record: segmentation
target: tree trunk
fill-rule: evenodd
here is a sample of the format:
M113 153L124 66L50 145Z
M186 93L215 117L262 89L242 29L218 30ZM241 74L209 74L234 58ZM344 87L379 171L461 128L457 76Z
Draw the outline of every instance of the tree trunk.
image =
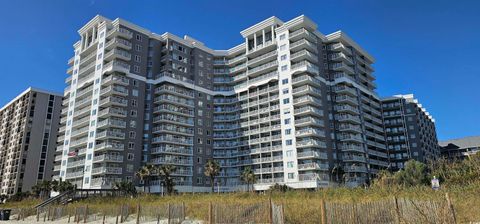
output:
M215 192L214 191L214 178L212 177L210 177L211 189L211 193Z

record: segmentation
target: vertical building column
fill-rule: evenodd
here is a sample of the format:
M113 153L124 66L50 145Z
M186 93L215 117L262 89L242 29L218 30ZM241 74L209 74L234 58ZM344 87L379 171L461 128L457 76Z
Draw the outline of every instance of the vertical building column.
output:
M96 26L93 27L92 36L92 44L94 42L96 38L95 38L97 30L96 31Z
M246 54L250 53L249 52L249 48L248 43L249 45L248 41L248 37L245 38L246 50Z
M274 27L275 26L271 26L271 36L272 42L275 42Z
M256 50L257 46L257 42L256 33L254 33L254 50Z
M263 45L264 47L265 45L265 38L266 40L265 35L265 30L262 30L262 39L263 43L262 41Z

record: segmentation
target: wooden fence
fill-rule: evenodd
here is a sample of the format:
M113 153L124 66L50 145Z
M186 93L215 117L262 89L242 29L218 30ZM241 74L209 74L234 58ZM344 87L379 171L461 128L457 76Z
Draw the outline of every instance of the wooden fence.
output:
M32 222L46 222L60 220L66 223L87 223L91 222L102 223L166 223L170 224L181 223L188 220L204 223L267 223L271 224L300 223L304 224L313 223L327 224L388 223L456 223L455 211L447 194L446 199L423 201L419 200L391 198L377 201L357 203L346 203L318 201L314 204L305 202L303 207L296 207L292 204L287 202L281 203L275 203L270 200L265 202L245 204L207 203L200 206L187 205L183 203L155 205L155 206L137 204L133 205L124 204L116 207L112 206L108 208L91 208L87 205L83 206L68 205L60 206L53 206L36 209L13 209L11 218L17 220L26 220Z

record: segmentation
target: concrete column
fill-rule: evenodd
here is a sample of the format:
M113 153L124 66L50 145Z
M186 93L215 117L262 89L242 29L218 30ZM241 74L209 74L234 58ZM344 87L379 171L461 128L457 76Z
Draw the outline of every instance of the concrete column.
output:
M82 49L84 45L85 39L83 33L81 36L80 50L82 50Z
M88 41L88 32L89 31L85 32L84 36L85 35L84 49L88 48L87 47Z
M254 47L255 51L257 47L257 42L256 33L254 33Z
M246 48L246 52L248 55L249 50L248 41L248 37L245 38Z
M275 40L274 31L274 26L271 26L271 34L272 42L276 41Z
M265 30L262 30L262 39L264 47L265 45L265 38L266 40L265 35Z
M96 26L93 27L92 37L92 41L93 43L96 38L96 32L97 34Z

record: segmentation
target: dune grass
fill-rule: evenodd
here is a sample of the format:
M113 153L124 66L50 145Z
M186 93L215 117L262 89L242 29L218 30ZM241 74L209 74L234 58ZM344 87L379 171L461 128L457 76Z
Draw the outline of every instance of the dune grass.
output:
M165 206L169 204L185 204L186 213L189 217L198 219L207 220L209 205L210 203L217 204L247 205L257 203L266 203L271 199L275 203L284 205L286 219L294 222L311 223L318 219L320 204L322 200L326 202L353 203L361 203L393 199L393 197L421 200L445 200L445 194L448 193L452 201L457 214L457 218L460 223L469 222L480 221L480 182L464 186L446 187L437 191L434 191L428 187L411 187L405 188L395 187L383 188L379 187L367 188L339 188L323 189L315 191L298 190L283 192L267 192L263 194L245 193L203 194L184 194L162 197L158 195L140 195L134 198L127 197L91 198L70 204L71 207L88 205L89 209L104 212L108 214L115 215L121 205L128 205L133 212L135 208L139 203L143 207L158 207ZM16 202L11 202L3 205L0 207L18 208L31 207L40 202L39 200L32 199Z

